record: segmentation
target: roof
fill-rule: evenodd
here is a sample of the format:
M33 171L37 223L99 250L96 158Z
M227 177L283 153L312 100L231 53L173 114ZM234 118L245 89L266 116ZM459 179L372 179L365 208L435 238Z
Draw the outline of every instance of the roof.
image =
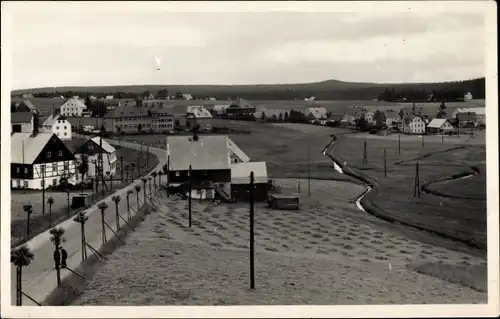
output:
M443 119L435 118L428 123L428 128L441 128L444 123L447 122L447 119Z
M107 100L114 99L114 96L113 95L109 95L104 98Z
M385 112L386 119L391 118L399 118L399 116L398 112L394 111L385 111L384 114Z
M54 109L58 109L65 103L65 99L53 98L30 98L29 100L25 99L17 99L13 98L12 100L15 101L24 102L22 101L27 101L33 105L40 112L45 112L49 111L50 112Z
M105 151L109 153L113 153L115 152L115 148L109 144L106 140L102 139L102 147ZM100 145L100 137L95 137L91 139L94 142L98 145Z
M21 103L28 107L31 111L37 110L36 108L30 100L24 99Z
M184 98L188 99L192 99L192 95L187 93L183 93L182 96Z
M76 105L74 106L81 108L79 107L83 108L87 108L87 107L82 100L75 98L71 98L67 100L66 100L63 105L67 103L67 102L71 100L71 101L75 102Z
M308 108L307 108L306 112L313 115L315 119L321 118L326 116L327 111L325 107L310 107Z
M73 153L80 147L88 141L88 139L80 138L72 138L74 139L66 140L61 140L70 151L72 153Z
M11 123L30 123L33 117L33 113L31 112L14 112L12 113L11 114Z
M230 107L245 108L254 108L247 100L240 98L239 98L235 100L230 104Z
M228 146L230 151L242 161L245 162L249 162L250 160L250 158L230 139L232 138L228 138Z
M59 119L64 119L59 115L54 116L51 114L45 121L42 125L45 126L51 126Z
M462 113L458 113L456 116L456 118L460 121L472 121L477 120L477 118L476 113L472 112L466 112Z
M107 105L117 106L121 104L120 100L112 99L107 99L103 102Z
M149 114L164 113L172 114L172 108L156 105L148 107L144 106L139 107L130 105L126 106L121 106L113 110L114 111L105 115L106 118L112 118L133 117L147 117Z
M344 118L344 114L332 114L326 119L329 121L340 121Z
M54 134L52 133L39 133L32 137L32 133L31 132L27 133L15 133L11 135L11 163L24 164L32 164L49 141Z
M224 104L217 104L213 106L213 109L216 111L221 111L226 109L231 105L227 104L223 105Z
M200 135L197 141L193 141L191 136L171 136L167 137L167 148L170 155L170 170L188 170L190 164L193 170L226 170L230 169L230 164L228 142L228 136L219 135L217 136L206 136Z
M235 163L231 165L231 184L250 184L250 174L253 170L254 174L254 182L259 184L264 183L268 183L267 171L266 162L249 162L245 163Z
M472 112L476 114L477 115L486 115L486 108L484 107L478 107L474 108L467 108L463 109L463 112Z
M202 106L191 106L191 105L187 107L187 113L191 113L197 118L212 118L212 116L210 112Z

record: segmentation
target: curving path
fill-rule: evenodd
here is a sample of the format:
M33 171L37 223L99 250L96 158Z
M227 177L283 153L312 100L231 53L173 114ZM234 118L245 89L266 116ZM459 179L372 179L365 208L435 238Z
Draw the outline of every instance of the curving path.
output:
M29 266L23 268L23 291L41 304L57 285L53 257L54 247L50 240L50 234L48 229L26 243L36 257ZM56 226L65 228L65 241L62 245L68 253L68 268L75 269L81 264L81 232L79 224L70 219ZM139 183L142 187L142 181L136 180L131 184L117 191L113 194L100 201L108 203L106 222L113 228L115 224L115 205L111 198L114 194L119 196L123 199L119 202L119 210L122 216L126 216L127 206L126 195L128 190L134 190L130 198L131 215L134 216L137 208L135 185ZM87 242L97 250L102 246L101 232L101 215L96 203L85 211L88 218L85 228ZM166 164L166 150L150 146L149 150L158 157L159 162L153 170L158 171ZM15 305L16 288L15 283L16 279L15 268L11 263L11 304ZM121 145L138 150L140 145L133 143L120 141ZM23 296L23 305L29 306L36 305L27 298ZM61 269L61 281L70 274L69 270ZM140 207L144 201L144 193L142 189L139 193ZM113 237L113 233L108 229L106 234L108 239ZM120 142L107 139L110 144L117 144ZM88 256L92 255L92 251L88 250ZM162 178L162 183L166 182L166 178ZM149 193L149 187L145 190ZM123 220L119 224L124 225Z

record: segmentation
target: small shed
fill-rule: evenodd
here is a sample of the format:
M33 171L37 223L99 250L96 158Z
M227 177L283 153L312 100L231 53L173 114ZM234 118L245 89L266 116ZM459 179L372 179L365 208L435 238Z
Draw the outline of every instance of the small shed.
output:
M235 163L231 164L231 197L237 201L249 201L249 193L250 173L254 171L254 182L253 199L257 202L262 202L268 200L268 180L266 162L248 162L244 163Z
M300 206L299 196L297 195L288 195L274 194L270 196L269 197L267 202L270 208L277 209L294 210L298 210Z

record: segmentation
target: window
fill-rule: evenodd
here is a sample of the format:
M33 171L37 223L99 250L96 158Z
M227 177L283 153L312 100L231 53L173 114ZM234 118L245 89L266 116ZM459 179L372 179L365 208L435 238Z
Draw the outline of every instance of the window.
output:
M29 181L24 181L24 188L28 188L29 187L28 182Z
M67 136L67 133L65 131L64 136Z
M176 177L179 177L180 176L180 172L178 171L176 171L175 174Z
M16 167L16 173L20 173L20 167Z
M21 182L22 181L18 180L16 182L18 188L22 187L21 186Z
M64 126L65 131L67 128L67 126Z
M56 130L59 130L59 126L56 126Z
M57 185L57 179L52 179L52 185L55 186Z
M25 167L24 169L24 173L27 174L28 172L28 168Z
M64 163L64 170L67 171L69 170L69 163L70 162L66 161Z
M49 152L51 151L47 152L47 158L50 158L51 156L51 152Z
M52 168L53 174L57 175L58 173L57 163L55 162L56 163L52 163Z
M63 154L62 150L59 150L58 155L58 156L62 156Z

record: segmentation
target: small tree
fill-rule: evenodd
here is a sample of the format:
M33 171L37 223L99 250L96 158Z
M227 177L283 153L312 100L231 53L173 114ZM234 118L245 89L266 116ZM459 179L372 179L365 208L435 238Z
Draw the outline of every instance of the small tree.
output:
M120 230L119 215L119 210L118 206L120 201L121 201L121 197L117 195L113 196L112 195L112 199L115 204L115 208L116 216L115 214L116 220L116 230L118 231Z
M153 180L155 188L156 188L156 178L158 175L159 174L155 171L151 173L151 175L153 178Z
M85 228L85 224L88 219L88 215L87 217L84 212L79 212L77 216L72 220L81 224L81 234L82 254L82 262L86 261L87 256L86 251L86 245Z
M30 218L33 212L33 206L29 203L24 205L23 204L23 209L26 213L27 217L26 232L26 237L29 238L30 232Z
M444 102L441 102L440 106L439 107L438 113L437 113L436 117L441 119L446 118L447 118L447 107Z
M51 197L50 196L47 200L47 202L49 206L49 228L53 227L52 226L52 206L54 203L54 199Z
M401 121L404 117L405 113L403 108L401 108L399 112L399 117Z
M15 265L16 269L16 280L17 278L16 287L16 306L22 306L22 268L29 266L31 262L34 258L34 255L26 244L20 247L11 250L11 254L10 261Z
M102 242L103 246L105 244L107 240L106 238L105 219L105 211L108 207L107 203L103 201L98 204L98 208L100 209L101 213L101 217L102 229L101 227L102 235Z
M266 120L266 115L264 111L262 111L261 116L261 120L264 121Z
M126 198L127 202L127 210L128 220L130 220L131 219L130 208L129 196L134 193L133 192L133 191L128 189Z
M278 117L278 121L281 121L279 122L283 121L283 114L281 113L279 113Z
M54 254L59 251L60 245L64 242L65 242L64 234L65 232L64 228L60 227L58 228L54 228L50 230L51 237L50 238L51 241L54 245ZM56 262L56 268L57 282L58 288L61 284L60 269L60 264Z
M140 185L136 185L135 187L137 199L137 212L139 212L140 206L139 195L141 188L141 186Z

